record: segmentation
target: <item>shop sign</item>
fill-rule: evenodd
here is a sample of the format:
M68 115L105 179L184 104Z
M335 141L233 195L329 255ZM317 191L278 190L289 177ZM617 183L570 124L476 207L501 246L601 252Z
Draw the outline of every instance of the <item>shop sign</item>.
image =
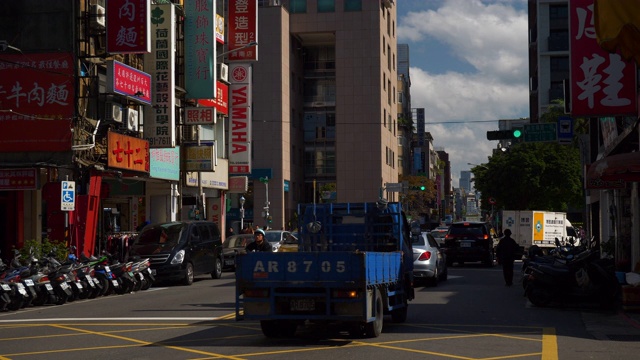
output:
M228 107L229 99L229 87L225 84L220 81L216 81L216 95L215 99L198 99L197 101L199 105L206 107L213 107L222 114L227 115L229 111Z
M258 61L257 45L248 47L246 46L253 42L257 42L258 36L258 25L257 27L258 18L257 1L235 0L230 0L228 7L228 24L234 24L228 27L228 44L229 54L227 55L229 62L238 61Z
M216 123L216 109L211 107L185 107L185 125L212 125Z
M72 143L71 122L74 115L75 84L74 75L74 58L72 53L55 53L3 54L0 63L0 108L6 111L0 111L0 127L2 131L0 138L0 152L16 153L27 152L53 152L70 151Z
M112 132L108 132L108 166L111 168L116 168L134 171L149 173L150 169L149 159L150 159L149 145L148 141L141 139Z
M151 18L150 3L148 0L110 0L106 2L107 50L108 54L127 53L150 53L151 48L150 27Z
M185 154L185 171L201 171L208 172L215 171L215 142L214 144L188 145L184 144Z
M150 55L144 56L145 62L144 69L153 75L152 111L144 111L144 128L143 137L148 141L151 148L168 148L176 146L176 118L175 114L176 98L175 92L176 84L175 74L176 62L175 54L176 42L176 7L173 3L153 5L152 11L153 15L154 30L151 34L152 40L152 51Z
M180 146L176 146L175 148L162 148L150 149L150 177L154 178L172 180L178 181L180 178Z
M594 24L594 0L569 0L570 48L571 114L576 117L585 116L637 115L636 90L636 63L624 61L618 53L610 53L600 47L597 40Z
M127 100L132 100L144 104L151 104L151 75L115 60L109 60L107 63L107 92L112 93L116 93L127 97Z
M0 169L0 191L7 190L36 190L38 187L38 176L37 178L38 171L34 168L26 168L22 169Z
M248 177L246 176L235 176L229 178L229 193L238 193L243 194L247 192L248 190Z

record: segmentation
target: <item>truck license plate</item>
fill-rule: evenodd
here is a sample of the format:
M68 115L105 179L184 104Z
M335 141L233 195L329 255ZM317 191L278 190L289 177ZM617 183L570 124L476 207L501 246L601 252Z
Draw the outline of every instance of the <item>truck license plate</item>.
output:
M291 299L290 302L290 307L291 311L311 311L315 310L315 300L313 299Z

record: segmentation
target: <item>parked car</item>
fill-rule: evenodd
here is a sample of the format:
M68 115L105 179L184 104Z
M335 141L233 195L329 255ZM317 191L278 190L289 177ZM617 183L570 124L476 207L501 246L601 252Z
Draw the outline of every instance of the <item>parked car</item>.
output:
M130 255L150 258L152 272L158 282L163 281L180 281L186 285L192 285L195 276L203 274L210 274L213 279L221 278L222 268L222 244L220 230L214 222L206 221L177 221L150 225L147 225L135 239L130 250Z
M272 246L272 251L277 252L280 246L284 240L288 240L291 236L291 232L283 230L265 230L265 240L269 242Z
M444 243L445 237L450 227L446 226L439 226L431 231L430 233L431 233L438 243L441 247Z
M448 277L448 271L446 261L446 256L433 236L430 232L424 232L419 235L412 237L413 257L413 267L414 285L424 282L428 285L436 287L439 281L446 281Z
M467 221L463 222L454 222L450 227L445 239L444 251L446 255L447 265L450 266L455 262L462 264L465 262L481 262L487 266L493 266L495 257L494 248L494 232L490 223L486 222L474 222Z
M245 253L245 247L256 239L253 234L240 234L231 236L225 240L222 246L223 264L223 270L228 270L235 271L236 258L237 254L241 253Z
M298 238L294 235L294 231L292 233L281 241L277 251L280 252L297 252L299 247Z

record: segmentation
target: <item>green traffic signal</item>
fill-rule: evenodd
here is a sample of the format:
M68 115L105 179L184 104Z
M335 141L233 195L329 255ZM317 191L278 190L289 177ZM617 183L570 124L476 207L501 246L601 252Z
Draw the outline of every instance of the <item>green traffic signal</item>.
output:
M424 186L425 185L421 186L420 185L419 190L423 191L427 188Z
M522 135L522 131L519 129L514 129L513 132L513 138L517 139L521 137Z

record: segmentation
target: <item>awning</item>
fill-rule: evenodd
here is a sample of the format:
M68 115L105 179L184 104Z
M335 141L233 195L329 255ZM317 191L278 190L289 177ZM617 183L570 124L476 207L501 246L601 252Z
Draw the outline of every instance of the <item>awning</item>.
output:
M626 60L634 59L638 65L640 62L640 0L595 0L594 7L594 22L598 44L604 49L610 52L620 52L621 56Z
M640 152L632 152L608 156L591 164L588 169L585 184L587 189L610 189L623 188L626 182L640 182Z

